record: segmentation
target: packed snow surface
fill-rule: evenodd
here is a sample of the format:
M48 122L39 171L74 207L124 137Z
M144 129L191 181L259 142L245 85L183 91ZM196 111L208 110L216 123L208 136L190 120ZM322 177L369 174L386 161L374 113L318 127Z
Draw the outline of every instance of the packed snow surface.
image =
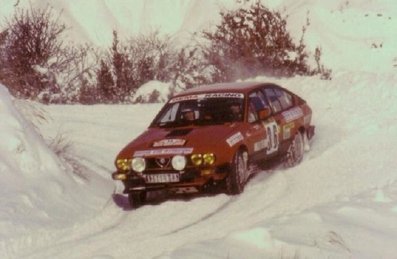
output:
M232 197L222 194L206 197L196 197L190 200L174 199L130 211L121 196L122 186L110 179L115 155L131 140L145 130L163 104L71 106L45 106L13 99L4 86L0 86L0 258L256 258L396 258L397 222L397 61L396 45L397 4L392 0L352 1L271 0L265 2L289 15L289 26L298 39L308 13L310 22L306 35L310 49L320 44L324 52L324 63L334 70L331 80L301 77L281 79L259 77L252 80L276 82L303 97L313 109L313 123L316 127L316 134L302 163L294 168L287 169L274 168L260 173L249 182L243 194ZM160 24L174 14L173 30L162 29L176 35L185 28L201 28L217 18L217 10L223 5L237 7L229 1L171 1L127 1L117 5L112 1L69 1L53 0L54 8L63 9L73 23L74 33L99 44L109 44L105 39L93 35L113 28L114 24L139 31L147 31L147 24ZM2 0L0 14L8 13L17 1ZM146 88L152 91L157 83L160 96L164 95L162 83L151 82ZM136 12L142 14L131 23L131 14ZM32 4L37 5L47 2L32 0Z
M323 81L316 78L297 78L286 80L273 80L304 97L312 105L317 133L303 162L295 168L264 171L251 180L243 194L233 197L222 194L210 197L199 197L189 200L169 200L156 205L148 205L134 211L128 210L127 206L110 200L113 192L120 193L123 188L111 181L114 157L125 144L143 131L160 108L161 104L107 106L103 105L87 106L34 106L45 114L47 121L38 125L43 135L51 139L61 136L71 144L61 156L76 163L81 172L77 176L64 166L43 143L42 139L18 111L6 91L2 90L1 100L2 132L1 158L2 186L2 229L0 253L10 258L121 258L125 257L140 258L224 258L240 258L244 255L254 258L292 256L307 258L350 258L393 258L397 251L395 244L397 236L397 163L394 159L397 155L397 83L396 75L360 73L338 73L332 81ZM26 151L18 151L18 136L26 142ZM45 160L40 159L39 153L46 153ZM256 78L262 82L270 78ZM33 145L35 152L29 153Z

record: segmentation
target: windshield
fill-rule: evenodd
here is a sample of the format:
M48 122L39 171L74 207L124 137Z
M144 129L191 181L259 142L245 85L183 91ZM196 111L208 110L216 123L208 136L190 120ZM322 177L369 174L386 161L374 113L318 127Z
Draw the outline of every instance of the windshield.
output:
M220 97L202 98L199 96L172 99L162 110L153 122L151 126L154 127L171 127L193 125L212 125L228 123L239 121L242 121L244 113L243 106L244 96L241 94L236 94L237 97L228 97L224 98Z

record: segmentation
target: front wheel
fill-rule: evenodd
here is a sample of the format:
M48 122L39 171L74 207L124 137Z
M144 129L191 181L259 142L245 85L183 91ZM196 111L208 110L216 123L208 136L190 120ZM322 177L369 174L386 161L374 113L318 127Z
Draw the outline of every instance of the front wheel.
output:
M128 196L129 206L130 204L131 208L138 208L145 204L146 198L146 192L144 191L139 191L141 192L137 192L129 193Z
M246 182L247 178L247 169L248 157L248 153L244 151L238 151L235 155L232 162L229 174L226 179L226 190L228 194L233 195L239 194L244 191L244 186Z
M303 160L304 150L304 141L302 133L298 131L295 135L293 140L292 140L291 144L288 149L287 153L285 157L284 165L287 167L292 167L298 164Z

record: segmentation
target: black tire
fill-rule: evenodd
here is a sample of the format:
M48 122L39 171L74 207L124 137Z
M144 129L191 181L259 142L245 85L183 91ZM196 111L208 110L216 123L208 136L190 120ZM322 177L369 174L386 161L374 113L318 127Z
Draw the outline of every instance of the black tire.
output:
M226 188L227 194L232 195L236 195L242 193L247 179L247 168L248 154L244 151L239 150L235 155L232 162L229 174L226 179ZM247 156L245 160L244 156Z
M302 133L298 131L295 135L288 149L287 153L285 157L284 164L285 167L291 167L295 166L300 163L303 159L304 153L304 141Z
M136 192L130 193L128 194L128 198L129 204L131 208L138 208L142 206L146 201L146 192L144 191L139 191L141 192Z

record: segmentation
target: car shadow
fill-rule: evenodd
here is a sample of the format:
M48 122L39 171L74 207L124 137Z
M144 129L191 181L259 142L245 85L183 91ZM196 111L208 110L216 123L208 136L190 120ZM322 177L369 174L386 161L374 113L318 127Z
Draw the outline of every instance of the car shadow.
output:
M133 209L130 205L128 201L128 199L127 195L120 194L118 193L114 193L112 196L112 198L115 204L120 208L126 211L132 210Z
M147 193L147 199L144 206L147 205L158 205L164 202L169 201L188 201L199 198L205 197L209 197L224 193L220 190L216 192L215 191L208 193L201 193L179 194L172 194L165 191L152 191ZM127 194L122 194L116 193L112 195L113 202L120 208L125 211L135 210L129 203Z
M185 198L182 196L178 198L179 195L172 195L168 193L165 191L151 191L147 193L147 196L145 204L146 205L158 205L164 202L170 200L179 199L190 199L186 196ZM120 208L125 211L128 211L136 209L130 206L128 199L128 195L126 194L115 193L111 196L115 204Z

